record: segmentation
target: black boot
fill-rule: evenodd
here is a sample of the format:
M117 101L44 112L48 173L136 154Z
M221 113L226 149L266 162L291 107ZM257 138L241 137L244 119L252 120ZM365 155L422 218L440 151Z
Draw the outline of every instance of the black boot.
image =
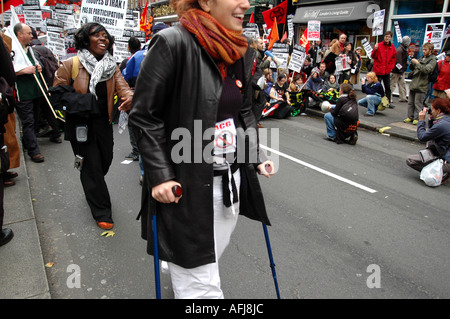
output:
M0 246L2 246L8 243L14 236L14 234L12 230L8 228L5 228L0 231Z

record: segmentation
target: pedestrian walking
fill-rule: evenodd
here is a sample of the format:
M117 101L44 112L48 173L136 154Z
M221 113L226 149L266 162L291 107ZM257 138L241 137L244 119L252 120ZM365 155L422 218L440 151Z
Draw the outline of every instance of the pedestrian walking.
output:
M172 4L180 18L180 24L159 32L150 42L148 55L143 61L137 82L130 119L136 134L139 150L144 164L144 181L141 213L143 238L148 240L147 251L154 255L151 221L153 212L157 214L159 258L168 262L175 298L224 298L221 288L218 263L229 242L240 214L270 225L256 172L268 177L272 175L265 170L265 164L273 165L259 149L257 124L252 107L252 96L251 73L256 54L254 50L247 47L247 39L242 35L244 14L249 8L248 0L199 1L175 0ZM176 197L171 190L175 186L181 186L183 190L182 197ZM241 152L247 152L248 156L240 157Z
M0 246L7 244L12 239L14 235L13 231L9 228L4 228L4 182L5 176L9 167L10 160L8 152L4 142L4 134L6 133L4 124L8 121L8 113L10 112L11 106L14 108L14 95L12 87L16 80L16 76L9 52L3 40L3 37L0 36Z
M45 159L40 150L35 132L35 118L34 109L39 109L41 103L46 103L43 99L43 94L39 86L44 87L41 77L36 75L42 72L42 66L36 60L33 53L33 49L29 46L33 38L31 29L28 25L21 23L17 23L14 27L14 32L26 55L20 54L15 54L13 61L14 68L17 76L16 87L18 102L16 108L17 113L20 119L22 124L23 146L26 150L32 161L37 163L44 162Z
M72 110L66 114L65 139L70 141L74 154L79 161L80 177L84 192L92 214L99 227L103 229L112 229L113 225L110 196L105 179L113 158L113 136L112 117L115 92L123 100L118 109L126 111L130 108L133 94L130 88L124 79L110 51L114 43L114 39L103 26L97 23L87 23L77 30L75 37L75 46L78 51L77 56L64 61L56 73L54 82L54 86L67 85L73 85L79 99L90 96L92 103L90 110L86 113L76 113ZM73 81L72 77L74 68L78 74Z

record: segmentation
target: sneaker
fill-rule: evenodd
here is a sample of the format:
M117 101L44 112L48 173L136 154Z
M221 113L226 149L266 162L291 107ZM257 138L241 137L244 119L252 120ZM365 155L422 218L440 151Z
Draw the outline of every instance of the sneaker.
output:
M308 113L303 113L305 112L299 114L302 116L306 116L307 114Z
M409 123L413 121L409 118L407 118L402 122L407 123Z
M415 125L419 124L418 123L418 120L413 120L412 124Z
M0 246L2 246L8 243L14 236L14 234L12 230L8 228L4 228L0 230Z

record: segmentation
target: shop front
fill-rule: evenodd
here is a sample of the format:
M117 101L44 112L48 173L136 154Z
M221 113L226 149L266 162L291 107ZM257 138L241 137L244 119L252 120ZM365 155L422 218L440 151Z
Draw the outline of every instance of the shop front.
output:
M444 29L450 21L450 0L391 0L390 11L386 27L394 32L395 24L398 24L401 35L411 37L411 44L409 50L411 54L417 57L422 55L422 46L426 37L427 32L430 36L434 35L426 31L427 24L431 24ZM450 41L443 40L434 42L436 53L450 51ZM392 42L397 46L400 44L395 36Z

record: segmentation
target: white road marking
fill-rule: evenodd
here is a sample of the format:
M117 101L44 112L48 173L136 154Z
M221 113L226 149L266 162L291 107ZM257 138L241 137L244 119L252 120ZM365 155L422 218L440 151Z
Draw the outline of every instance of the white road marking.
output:
M272 153L276 154L285 158L292 161L321 173L338 180L346 183L370 193L375 193L378 191L373 189L340 176L325 170L313 165L306 162L300 160L291 156L261 144L260 147Z

